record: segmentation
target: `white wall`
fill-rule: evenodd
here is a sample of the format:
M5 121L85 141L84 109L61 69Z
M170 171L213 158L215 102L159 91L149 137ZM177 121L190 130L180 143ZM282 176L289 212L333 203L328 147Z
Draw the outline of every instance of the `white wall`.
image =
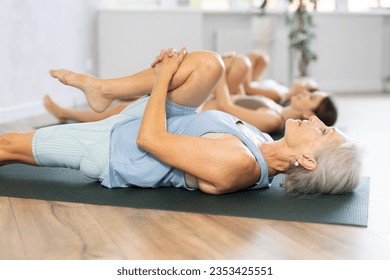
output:
M295 66L290 63L291 56L288 46L288 31L283 13L269 13L262 17L246 12L200 12L192 17L185 13L185 19L178 18L182 12L178 11L169 13L152 11L118 11L104 10L99 13L99 47L100 74L104 75L129 73L130 70L140 71L140 66L147 66L151 59L160 49L172 46L179 47L176 42L181 42L193 49L199 48L213 50L221 53L233 50L244 53L252 49L262 49L269 53L272 63L264 76L288 84L298 76ZM337 92L378 92L383 90L385 78L389 71L388 36L388 24L389 14L347 13L319 13L314 15L316 37L313 46L319 58L311 67L311 74L318 82L322 89ZM122 30L126 30L126 36Z
M104 10L99 12L98 19L99 39L99 76L103 78L119 77L131 74L142 70L150 66L151 62L161 49L172 47L178 49L182 47L186 47L190 50L198 50L202 48L202 14L198 11L192 11L154 10L149 11L135 10Z
M239 12L235 13L211 12L203 13L203 28L202 32L203 40L203 48L221 53L234 50L240 52L244 52L247 50L252 48L252 43L250 39L251 35L251 17L246 13Z
M389 24L390 14L344 13L318 13L313 15L316 37L313 43L313 49L318 55L319 59L311 64L310 73L323 89L338 92L365 92L369 91L378 92L383 90L384 78L389 76L389 57L390 53L389 42ZM298 77L296 65L291 63L291 54L288 48L288 35L289 29L285 23L284 14L276 13L270 13L261 17L247 14L243 15L210 13L205 16L205 40L206 46L218 51L229 48L228 44L222 48L213 42L218 41L219 31L222 27L230 31L231 37L238 37L234 34L241 32L246 35L250 29L247 42L242 44L240 51L244 52L252 48L265 50L271 57L271 64L265 76L277 80L286 84L290 84L292 79ZM248 24L244 17L252 18L252 24Z
M48 93L56 100L67 106L85 101L84 96L77 90L63 86L48 76L48 69L62 67L105 77L123 76L149 66L151 60L161 48L187 46L190 50L201 49L210 49L222 52L228 50L236 49L242 52L255 48L268 48L272 63L267 73L268 77L286 83L290 81L288 42L286 38L288 30L283 21L284 14L268 14L259 28L258 16L245 12L214 12L161 10L157 11L121 11L103 10L99 12L99 22L96 16L100 0L0 0L0 123L30 116L45 112L42 103L43 96ZM390 15L385 13L377 15L337 13L315 15L317 39L314 46L319 55L319 60L312 65L313 75L325 90L354 92L361 91L381 91L385 86L384 79L390 76ZM99 39L95 30L99 28Z
M384 35L383 23L384 17L371 15L357 14L344 14L324 15L319 14L314 17L316 25L316 38L313 47L320 57L313 65L312 71L321 86L334 91L353 92L381 91L383 86L383 74L382 65L386 62L382 59L385 56L384 43L383 39Z
M382 66L383 71L384 83L383 90L389 92L390 92L390 16L387 16L384 21L384 25L383 30L384 28L384 32L383 41L384 39L383 50L384 55L383 58L383 68Z
M84 99L78 91L60 85L48 75L49 69L63 67L83 72L96 73L95 67L96 57L96 10L99 4L100 0L89 0L85 1L73 0L0 0L0 123L27 117L44 112L42 104L42 97L48 93L65 105L69 105Z

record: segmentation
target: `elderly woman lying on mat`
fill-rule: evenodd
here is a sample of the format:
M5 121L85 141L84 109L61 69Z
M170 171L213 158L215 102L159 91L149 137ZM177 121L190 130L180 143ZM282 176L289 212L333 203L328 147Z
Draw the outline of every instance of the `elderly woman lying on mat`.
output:
M226 113L219 111L210 111L194 114L197 107L204 102L217 83L224 71L220 56L211 52L195 52L186 54L185 48L177 53L170 49L162 52L154 67L124 78L94 81L94 77L63 70L51 70L51 75L65 84L81 89L85 94L88 102L95 111L104 111L114 99L150 93L144 112L137 112L137 107L130 106L121 113L99 122L68 124L39 129L35 132L6 134L0 137L0 160L2 164L17 162L41 166L66 167L80 170L85 175L100 180L105 187L126 187L130 186L149 187L169 186L186 188L190 190L197 189L210 194L222 194L241 190L269 187L272 177L280 173L286 173L284 185L287 192L296 193L340 193L352 191L357 185L360 177L358 154L356 148L338 129L325 126L316 116L304 121L290 119L286 123L285 137L275 142L254 127ZM136 116L143 113L142 118Z

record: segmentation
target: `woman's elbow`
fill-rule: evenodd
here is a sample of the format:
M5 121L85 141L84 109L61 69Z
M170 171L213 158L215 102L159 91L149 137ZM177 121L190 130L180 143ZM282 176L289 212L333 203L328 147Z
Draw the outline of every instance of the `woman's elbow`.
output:
M204 186L200 186L200 190L208 194L216 195L220 195L234 192L241 188L237 186L230 183L228 182L230 181L226 181L219 184L208 184Z
M147 150L149 146L150 141L151 142L150 138L152 138L147 133L143 132L139 132L137 138L136 137L136 142L137 146L145 150Z
M208 186L206 187L200 187L200 190L205 193L212 195L220 195L224 194L228 192L225 188L221 187L213 186Z
M160 149L164 145L163 143L167 133L163 132L161 133L149 131L144 131L140 130L136 139L136 143L138 147L143 149L148 152L153 154Z

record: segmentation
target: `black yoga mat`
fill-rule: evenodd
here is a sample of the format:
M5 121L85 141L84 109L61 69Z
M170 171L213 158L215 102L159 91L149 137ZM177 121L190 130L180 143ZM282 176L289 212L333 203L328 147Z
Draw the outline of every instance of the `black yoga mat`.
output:
M279 184L284 176L280 175L275 177L271 189L245 191L217 196L205 194L199 191L191 191L167 187L154 189L144 188L109 189L102 187L99 183L84 176L78 171L62 168L48 168L36 167L19 164L11 164L0 168L0 196L71 202L139 208L154 209L245 217L295 221L362 226L367 226L368 214L369 178L363 177L360 185L353 193L341 195L324 195L313 198L293 198L285 197Z

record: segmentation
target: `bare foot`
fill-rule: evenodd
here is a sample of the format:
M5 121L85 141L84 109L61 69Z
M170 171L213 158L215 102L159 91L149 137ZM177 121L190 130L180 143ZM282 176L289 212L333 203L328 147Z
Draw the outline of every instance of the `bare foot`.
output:
M93 110L97 112L102 112L112 103L113 99L109 96L104 94L103 89L102 91L103 86L102 81L91 76L77 73L63 69L57 70L50 70L50 75L54 78L58 79L61 83L80 89L85 94L88 103Z
M64 109L54 102L53 101L47 94L44 98L44 105L47 111L50 113L59 120L60 123L64 123L66 122L68 118L65 116Z

